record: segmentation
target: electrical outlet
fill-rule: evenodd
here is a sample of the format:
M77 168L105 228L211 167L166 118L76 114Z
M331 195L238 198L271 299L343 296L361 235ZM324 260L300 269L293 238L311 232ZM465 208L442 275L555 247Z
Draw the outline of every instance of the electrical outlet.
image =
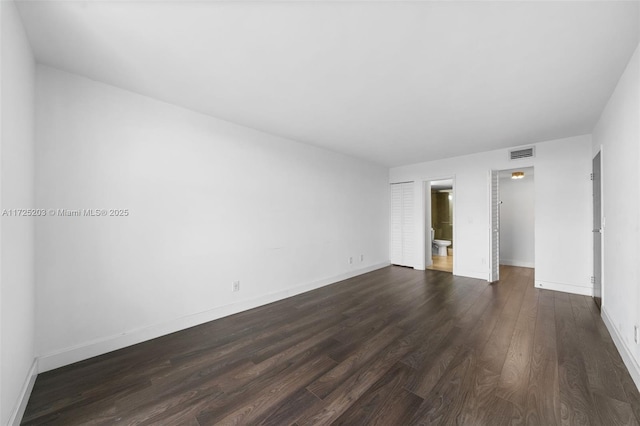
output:
M353 257L349 257L348 262L349 264L353 264Z
M364 260L364 256L362 253L360 256L360 261L363 262Z
M232 287L232 291L235 292L239 292L240 290L240 281L234 281Z

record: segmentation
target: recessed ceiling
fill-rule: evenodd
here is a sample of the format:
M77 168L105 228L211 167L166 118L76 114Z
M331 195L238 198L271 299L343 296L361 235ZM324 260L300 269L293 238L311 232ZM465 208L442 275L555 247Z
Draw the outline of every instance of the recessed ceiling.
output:
M511 179L512 177L512 173L515 172L523 172L524 174L524 178L532 178L534 175L534 167L526 167L524 168L516 168L507 170L503 170L499 171L499 178L502 179Z
M391 166L406 164L590 133L638 43L639 2L590 1L586 2L350 2L82 1L21 1L18 6L38 62L256 129Z

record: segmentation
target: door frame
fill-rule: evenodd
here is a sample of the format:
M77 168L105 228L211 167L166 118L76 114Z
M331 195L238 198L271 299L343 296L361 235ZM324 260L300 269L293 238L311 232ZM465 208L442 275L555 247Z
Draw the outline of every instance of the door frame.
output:
M532 169L534 170L534 187L535 185L535 165L524 165L521 167L512 167L501 169L490 169L488 172L488 198L487 196L489 218L488 219L488 237L489 241L488 248L488 267L487 282L494 282L499 280L500 258L500 238L502 225L500 220L501 214L502 202L500 192L500 174L503 172ZM492 190L493 188L492 175L495 172L497 176L497 186L498 190L497 195L497 208L498 218L497 225L498 229L497 233L492 232L494 225L492 215ZM498 240L496 247L497 277L492 277L492 270L493 239L495 235ZM534 253L535 251L535 219L534 222L534 234L533 238L534 242ZM534 194L532 195L535 203L535 186L534 189ZM534 260L534 270L535 268L535 258ZM535 213L535 205L534 206L534 215Z
M422 179L422 184L420 188L422 203L421 226L419 246L424 251L419 257L421 264L414 269L423 270L432 265L432 255L431 246L432 246L430 234L431 224L431 182L435 181L448 180L452 180L452 200L454 205L453 210L452 227L453 241L452 239L453 257L453 275L456 275L457 241L456 225L457 221L456 216L458 211L456 207L457 203L456 196L456 174L440 177L433 177Z

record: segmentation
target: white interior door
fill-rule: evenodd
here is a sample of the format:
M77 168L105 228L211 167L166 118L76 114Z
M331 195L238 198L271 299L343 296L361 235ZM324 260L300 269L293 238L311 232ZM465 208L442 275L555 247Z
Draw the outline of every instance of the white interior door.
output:
M499 280L499 225L500 208L499 191L499 171L491 171L490 174L490 244L489 265L489 282L494 282Z
M593 274L594 294L594 300L599 309L601 308L602 296L602 236L601 205L601 153L599 152L593 159L592 187L593 189L593 244L594 270Z

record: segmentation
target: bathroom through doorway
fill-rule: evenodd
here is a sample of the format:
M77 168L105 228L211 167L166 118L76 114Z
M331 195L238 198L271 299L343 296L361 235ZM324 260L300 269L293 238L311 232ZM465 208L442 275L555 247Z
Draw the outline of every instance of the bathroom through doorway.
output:
M446 178L426 182L425 189L425 260L426 269L453 273L454 267L455 240L454 235L454 217L455 195L453 178Z

